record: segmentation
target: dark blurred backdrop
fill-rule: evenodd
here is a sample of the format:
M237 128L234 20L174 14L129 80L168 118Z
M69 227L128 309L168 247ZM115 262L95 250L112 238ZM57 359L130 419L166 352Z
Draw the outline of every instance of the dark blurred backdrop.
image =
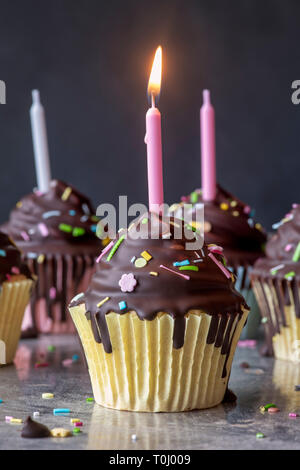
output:
M0 223L6 219L9 211L21 196L31 191L36 185L29 117L32 88L39 88L46 111L49 143L53 176L68 181L91 197L95 205L104 202L117 202L119 194L127 194L130 202L147 202L146 148L144 143L147 82L155 49L160 43L163 48L163 84L159 106L163 119L165 198L170 204L200 185L199 109L202 99L202 89L206 87L211 90L216 113L217 174L219 182L238 197L257 209L257 218L269 228L285 214L293 202L300 202L299 187L300 168L299 147L300 107L291 103L291 82L300 78L300 2L296 0L118 0L0 0L0 78L7 83L7 105L0 105L1 187Z

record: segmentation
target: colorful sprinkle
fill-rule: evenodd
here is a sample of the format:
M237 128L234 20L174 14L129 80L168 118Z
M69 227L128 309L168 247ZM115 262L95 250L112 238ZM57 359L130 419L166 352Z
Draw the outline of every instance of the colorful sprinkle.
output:
M147 264L147 262L145 258L137 258L134 263L136 268L142 268L146 266Z
M83 203L82 206L82 208L85 213L86 214L90 215L90 210L89 206L85 203Z
M76 354L72 356L72 360L73 362L77 362L79 359L79 355Z
M158 275L158 273L156 272L151 272L149 273L152 277L153 276L157 277Z
M222 210L224 210L225 211L229 209L229 208L228 204L223 202L223 203L220 204L221 211Z
M76 215L76 211L72 209L73 210L69 210L69 215L71 216L75 216Z
M292 272L287 273L284 275L285 279L289 280L293 280L291 279L295 276L295 272L294 271L290 271Z
M84 293L80 293L78 294L73 298L71 302L75 302L84 296Z
M125 238L125 234L121 236L115 244L111 250L107 258L107 261L110 261L115 253L118 249L121 244L124 240Z
M62 200L65 201L68 199L72 192L72 188L71 187L67 187L64 191L61 197Z
M91 225L91 227L90 227L92 232L95 233L97 232L97 225Z
M21 230L20 234L25 241L29 241L30 239L29 235L26 233L28 232L22 231Z
M121 301L120 303L119 301L119 307L121 311L127 309L127 303L125 301Z
M81 227L74 227L72 233L73 236L76 237L81 236L85 234L85 229Z
M299 242L294 253L292 260L294 262L298 262L300 258L300 242Z
M187 266L180 266L179 269L181 271L199 271L199 270L198 266L189 265Z
M251 211L251 207L247 205L247 206L244 207L244 212L245 214L249 214Z
M133 292L136 285L137 285L137 281L132 273L127 273L129 274L124 274L122 275L120 280L119 281L119 286L121 287L121 291L124 292Z
M285 247L285 251L287 252L291 251L291 250L293 247L293 245L291 244L287 244Z
M196 192L192 192L190 195L190 200L192 204L193 204L197 203L198 199L198 194Z
M143 218L141 222L143 224L147 224L148 220L148 218Z
M89 403L94 402L94 398L92 397L88 397L87 399L86 397L86 402Z
M48 352L54 352L56 349L54 345L49 345L47 348Z
M81 432L80 428L74 427L72 431L74 434L79 434Z
M299 416L297 413L295 413L291 412L290 414L289 412L289 417L291 418L295 418Z
M171 238L172 234L169 232L167 233L162 234L162 238L164 239L168 239Z
M57 408L59 409L53 409L53 415L69 414L70 414L70 409L64 408L66 409L62 408Z
M5 416L5 420L6 422L10 422L13 418L12 416Z
M51 211L50 211L43 213L42 217L45 219L52 217L58 216L57 217L61 215L61 211L55 210Z
M152 255L148 252L147 251L143 251L141 254L141 255L146 261L150 261L152 259Z
M267 317L263 317L261 321L262 324L264 324L268 322L268 318Z
M112 240L102 251L98 258L96 259L96 263L99 263L103 256L110 250L114 243Z
M231 278L231 273L224 267L222 263L218 261L212 253L209 253L208 255L215 263L225 275L228 279Z
M173 262L173 266L177 267L180 266L185 266L190 264L189 260L187 258L186 260Z
M39 230L43 237L44 237L48 236L49 232L48 228L47 227L44 223L39 223L38 226Z
M236 202L238 201L232 200L230 203L231 207L236 207L238 203Z
M285 267L284 264L279 264L281 265L278 265L270 269L270 273L273 275L275 275L279 269L280 270L283 269Z
M34 412L33 413L33 417L36 418L40 416L40 412L36 411Z
M81 421L80 419L76 418L71 418L70 421L71 424L74 424Z
M68 359L66 359L62 361L62 365L65 367L70 367L73 363L72 359L66 358Z
M223 251L223 247L213 244L209 244L208 247L209 251L213 253L221 254L222 256L224 249Z
M82 427L83 426L83 422L79 421L78 421L74 423L74 426L77 427Z
M6 257L6 251L2 249L0 249L0 256L2 257Z
M69 430L62 428L55 428L51 430L51 434L53 437L57 437L62 438L71 436L71 432Z
M274 403L270 403L266 405L264 405L265 410L268 410L270 408L274 408L275 407L276 409L276 405Z
M54 398L54 394L52 393L43 393L42 396L43 399L52 399Z
M23 422L23 420L21 419L13 418L8 421L12 424L22 424Z
M265 436L263 433L259 432L257 433L256 434L256 438L258 439L266 437Z
M97 305L98 309L100 307L110 299L110 297L107 297L105 298L98 303Z
M14 274L20 274L20 269L18 267L14 266L11 268L11 272Z
M191 279L190 278L190 276L182 274L167 267L163 265L160 265L160 268L162 268L181 277L187 280Z
M277 413L280 411L277 407L269 407L268 409L268 413L272 414Z
M233 216L237 217L241 214L237 211L233 211L232 214Z
M36 363L34 367L37 368L44 368L49 366L49 363L38 363L40 362Z
M38 264L42 264L43 263L45 259L45 255L44 254L40 254L37 259Z
M49 290L49 296L51 300L52 298L52 300L56 298L56 289L55 287L51 287Z
M73 229L71 225L63 223L60 223L58 227L60 230L67 233L71 233Z

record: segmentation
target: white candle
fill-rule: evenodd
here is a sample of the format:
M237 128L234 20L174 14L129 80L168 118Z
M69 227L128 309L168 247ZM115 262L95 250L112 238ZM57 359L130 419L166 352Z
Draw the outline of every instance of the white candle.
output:
M44 109L40 101L40 95L38 90L33 90L32 93L33 103L30 110L31 124L34 153L37 182L38 189L43 193L47 192L50 186L51 176L50 164L48 146L46 125Z

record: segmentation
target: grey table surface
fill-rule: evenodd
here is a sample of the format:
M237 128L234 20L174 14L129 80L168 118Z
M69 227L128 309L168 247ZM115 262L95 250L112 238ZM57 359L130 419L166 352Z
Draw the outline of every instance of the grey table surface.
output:
M289 412L300 412L300 393L294 390L295 385L300 383L300 365L268 358L260 357L257 348L253 349L239 347L236 352L229 387L239 396L236 404L222 404L212 409L180 413L135 413L106 409L94 403L87 403L85 398L93 396L87 370L82 357L77 336L43 336L38 339L22 340L18 350L15 365L0 367L0 399L4 400L0 405L0 449L74 449L155 450L166 449L170 450L211 449L300 449L300 418L289 418ZM21 437L21 425L5 423L5 415L24 419L35 411L40 411L40 416L37 420L51 428L60 427L71 429L70 417L80 418L84 425L80 434L67 438L25 439ZM259 407L268 403L275 403L281 411L275 414L261 413ZM53 416L53 408L68 408L72 411L69 417ZM80 359L69 367L64 367L61 362L74 354L79 354ZM45 392L51 392L55 395L53 400L43 400L41 394ZM49 367L40 368L33 367L39 361L49 363ZM250 365L250 369L244 369L240 366L243 361ZM261 432L266 436L261 439L256 438L256 432ZM55 345L55 352L47 352L50 345ZM133 433L137 436L137 441L132 440Z

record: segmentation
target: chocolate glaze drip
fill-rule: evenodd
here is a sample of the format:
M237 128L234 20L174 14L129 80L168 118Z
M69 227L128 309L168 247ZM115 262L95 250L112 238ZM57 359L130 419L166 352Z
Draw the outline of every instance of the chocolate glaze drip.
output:
M235 289L232 277L228 278L208 255L210 251L206 245L200 250L186 250L185 244L192 241L184 235L179 239L175 238L176 226L183 230L184 225L182 221L173 218L169 219L147 213L140 217L126 234L127 236L109 261L108 254L104 255L85 295L72 302L70 307L85 303L87 320L89 318L96 343L102 341L106 352L111 353L112 349L105 316L110 312L121 314L134 311L141 320L152 321L160 311L169 314L175 319L173 342L174 348L180 348L184 344L185 328L185 315L192 310L201 310L213 316L208 334L208 343L222 348L222 354L227 354L230 350L230 337L229 332L234 321L247 307L243 298ZM132 292L122 292L119 283L121 275L133 273L137 283ZM186 260L190 260L190 265L198 267L199 271L180 271L178 267L173 267L174 262ZM145 250L153 257L140 269L131 261L134 257L139 258ZM188 280L164 269L162 265L181 274L191 276ZM126 302L126 309L120 310L119 304L122 300ZM222 263L222 256L214 252L216 259ZM120 240L126 232L121 232L116 240ZM149 237L154 233L158 234L157 240ZM105 303L98 307L99 302L108 297ZM199 237L194 233L188 231L190 237ZM136 240L135 230L142 235ZM170 239L162 238L170 232ZM154 277L150 272L159 273ZM200 258L201 262L193 262Z
M32 278L29 269L26 264L22 261L20 252L11 239L4 233L0 231L0 284L8 280L12 276L20 274L27 278Z
M215 201L203 201L202 197L202 193L200 189L196 190L192 193L193 197L197 199L197 202L192 203L194 215L197 210L197 204L204 203L205 232L205 241L207 244L214 243L223 247L225 256L228 261L229 265L236 269L240 266L252 266L257 259L263 255L264 251L264 245L266 241L266 234L259 224L255 223L252 217L252 212L249 206L244 203L222 188L218 184ZM183 204L191 204L191 195L182 197L182 203L174 206L174 215L179 216L182 211ZM221 204L226 205L227 209L222 211Z
M22 430L21 435L23 438L44 438L52 436L50 431L46 426L31 419L30 415L26 420L24 426Z

